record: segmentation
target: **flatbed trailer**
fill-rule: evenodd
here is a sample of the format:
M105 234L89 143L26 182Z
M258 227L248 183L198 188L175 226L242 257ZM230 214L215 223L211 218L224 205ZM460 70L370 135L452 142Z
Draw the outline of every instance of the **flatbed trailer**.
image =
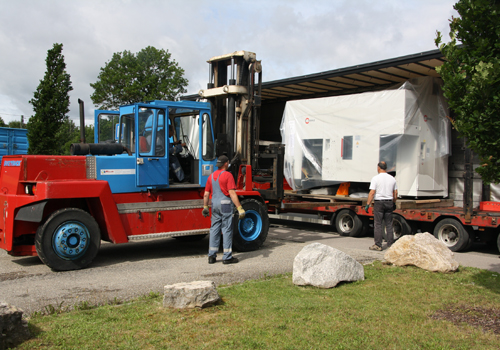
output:
M434 78L410 79L396 89L365 93L312 98L302 97L285 103L280 129L284 164L273 163L273 179L265 185L279 193L278 199L274 201L261 191L265 200L269 200L270 218L314 222L332 226L339 234L352 237L365 235L373 222L373 208L365 209L371 178L376 175L375 164L385 160L389 167L388 173L396 178L399 196L393 218L396 237L419 232L431 232L452 251L465 250L478 240L500 246L499 226L500 200L499 190L495 195L474 170L479 161L473 154L467 142L449 122L449 116L439 80ZM290 185L289 190L280 192L278 186L282 183ZM266 177L260 180L263 189Z
M421 200L398 199L393 216L394 233L397 240L401 236L420 232L430 232L447 246L451 251L462 251L468 249L476 241L496 243L500 249L500 237L498 233L500 213L494 205L489 205L484 201L481 206L486 210L474 209L468 221L463 208L454 206L452 199L425 199ZM330 195L302 194L291 191L285 191L284 200L279 204L269 205L269 218L275 219L299 221L330 225L342 236L360 237L365 236L373 222L373 207L369 208L368 213L364 209L368 198L362 198Z

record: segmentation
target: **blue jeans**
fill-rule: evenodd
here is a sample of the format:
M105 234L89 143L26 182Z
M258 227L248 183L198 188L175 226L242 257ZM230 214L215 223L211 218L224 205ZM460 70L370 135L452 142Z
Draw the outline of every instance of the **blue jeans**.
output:
M210 230L209 249L209 256L216 257L218 252L222 233L223 237L223 260L227 260L232 258L232 243L233 231L232 226L233 210L233 206L229 198L229 205L225 205L212 207L211 226Z

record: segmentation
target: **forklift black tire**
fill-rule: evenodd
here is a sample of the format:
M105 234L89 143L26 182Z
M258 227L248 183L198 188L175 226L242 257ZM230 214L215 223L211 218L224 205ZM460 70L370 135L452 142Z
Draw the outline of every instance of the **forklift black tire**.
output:
M405 218L397 214L392 214L392 216L393 222L392 220L394 236L394 241L396 241L400 238L405 235L410 235L417 231L413 230L411 226ZM382 233L383 237L384 240L387 241L386 234L386 229L384 225L384 229Z
M499 233L497 240L497 247L500 253L500 235Z
M260 248L267 238L269 227L269 217L265 205L257 200L253 199L246 199L241 201L241 205L245 211L245 217L240 221L237 210L233 216L233 248L237 251L243 252L256 250Z
M451 218L445 218L437 223L435 227L433 232L435 237L446 245L450 250L454 252L458 252L466 249L469 244L469 234L462 224L458 220Z
M38 228L35 239L35 247L38 255L42 262L54 270L63 271L80 269L88 266L93 260L99 251L101 240L100 230L98 225L94 218L85 211L75 208L65 208L55 212Z
M364 225L363 222L359 216L351 210L347 209L341 209L335 216L335 226L337 233L341 235L341 236L360 237L366 234L367 229L367 225Z

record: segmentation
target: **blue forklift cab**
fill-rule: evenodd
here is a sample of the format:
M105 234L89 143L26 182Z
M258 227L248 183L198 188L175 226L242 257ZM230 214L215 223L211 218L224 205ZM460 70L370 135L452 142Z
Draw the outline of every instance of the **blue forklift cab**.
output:
M131 155L125 153L112 156L96 156L97 178L108 181L113 193L138 192L145 189L159 189L173 187L204 187L208 177L213 171L216 163L214 138L211 115L211 104L204 102L182 101L162 101L156 100L145 103L137 103L120 107L119 111L107 111L99 110L95 111L95 141L101 143L109 143L118 142L130 151ZM169 161L170 155L169 150L173 145L174 140L178 140L187 145L182 153L177 156L186 175L186 180L181 183L171 183L171 178ZM175 134L169 137L167 125L173 125Z

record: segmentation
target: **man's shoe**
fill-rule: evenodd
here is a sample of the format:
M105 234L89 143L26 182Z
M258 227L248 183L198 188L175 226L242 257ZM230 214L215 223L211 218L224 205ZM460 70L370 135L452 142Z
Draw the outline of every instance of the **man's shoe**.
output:
M376 245L374 245L368 248L371 250L378 251L382 251L382 247L379 246L375 244Z
M223 260L223 264L231 264L238 263L239 260L237 258L233 257L231 259Z
M209 256L208 259L208 263L210 264L214 264L216 262L216 258L212 256Z

